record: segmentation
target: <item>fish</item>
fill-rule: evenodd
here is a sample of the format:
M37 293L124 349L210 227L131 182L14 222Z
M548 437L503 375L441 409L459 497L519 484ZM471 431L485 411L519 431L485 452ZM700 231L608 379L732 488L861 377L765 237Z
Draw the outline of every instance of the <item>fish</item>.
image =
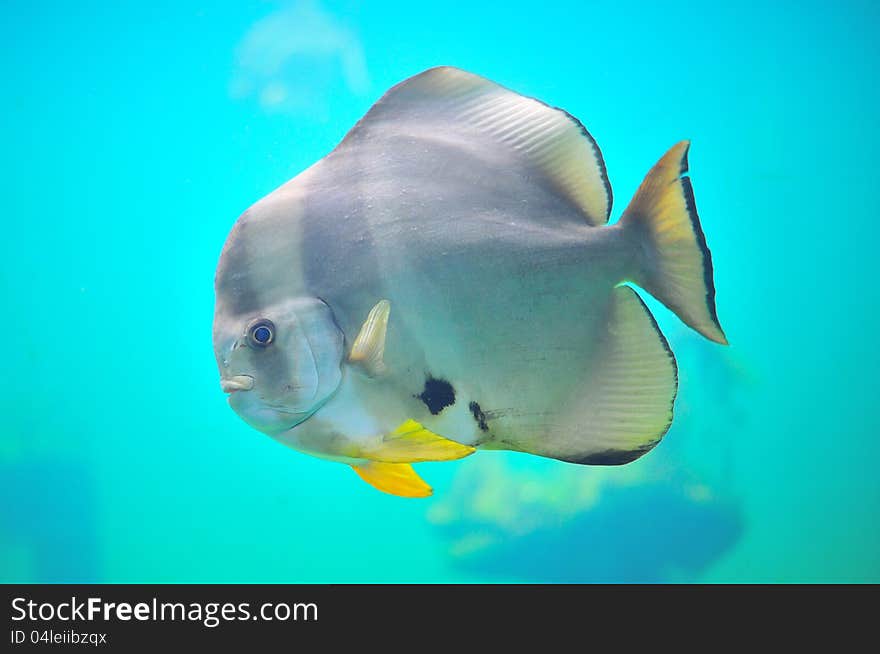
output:
M351 466L362 479L384 493L405 497L427 497L433 490L412 468L418 462L458 460L484 450L511 450L583 465L623 465L656 447L671 425L678 381L675 356L637 288L655 297L704 338L727 345L716 311L712 258L697 213L688 165L689 140L674 145L649 172L619 219L611 223L612 191L600 149L586 128L571 114L461 69L442 65L413 76L388 90L328 155L249 207L232 226L216 266L213 346L223 389L233 410L251 427L302 453Z

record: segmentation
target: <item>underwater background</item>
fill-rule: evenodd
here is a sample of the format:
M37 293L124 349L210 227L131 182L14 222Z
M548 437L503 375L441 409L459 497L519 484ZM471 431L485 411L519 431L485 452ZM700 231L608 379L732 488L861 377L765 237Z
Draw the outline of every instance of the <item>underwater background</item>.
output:
M878 285L873 281L880 221L878 70L880 9L876 2L471 2L409 3L308 0L289 2L41 2L6 0L0 8L2 272L4 338L0 430L0 582L674 582L880 582L880 421L878 417ZM389 86L439 63L458 66L569 111L583 122L601 147L615 193L614 221L649 168L678 139L692 138L690 161L696 201L715 264L718 312L732 346L723 349L700 338L654 301L648 301L679 360L681 384L673 428L654 452L623 468L580 467L518 454L485 452L458 462L417 466L436 493L428 500L404 500L371 490L348 468L295 453L246 426L225 404L212 351L213 274L223 242L236 217L250 204L324 156Z

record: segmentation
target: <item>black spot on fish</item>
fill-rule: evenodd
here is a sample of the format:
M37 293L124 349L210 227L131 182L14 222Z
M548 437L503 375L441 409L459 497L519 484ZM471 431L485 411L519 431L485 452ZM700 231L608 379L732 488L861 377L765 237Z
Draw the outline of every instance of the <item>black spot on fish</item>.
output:
M440 379L436 379L428 375L422 393L415 396L423 402L428 408L432 415L437 415L445 408L455 403L455 392L453 387L448 381Z
M486 414L481 409L480 405L477 402L473 401L469 405L470 411L477 422L479 427L483 431L488 431L487 418Z

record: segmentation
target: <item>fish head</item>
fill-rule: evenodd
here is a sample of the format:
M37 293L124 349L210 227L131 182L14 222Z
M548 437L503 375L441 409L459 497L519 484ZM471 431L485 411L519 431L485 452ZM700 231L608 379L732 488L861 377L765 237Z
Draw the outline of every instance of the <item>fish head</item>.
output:
M218 302L214 317L213 342L223 391L227 393L230 406L246 423L262 432L273 435L290 429L307 419L333 395L341 383L344 354L344 335L337 325L327 304L316 298L295 298L244 313L229 311L223 302Z

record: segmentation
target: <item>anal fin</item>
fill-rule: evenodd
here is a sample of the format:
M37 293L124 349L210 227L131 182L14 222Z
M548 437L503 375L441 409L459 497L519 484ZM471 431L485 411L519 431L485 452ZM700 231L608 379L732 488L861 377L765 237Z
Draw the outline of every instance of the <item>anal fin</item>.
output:
M678 382L675 358L647 307L633 288L621 285L611 292L606 332L599 342L587 387L582 390L584 400L576 410L577 421L583 426L578 447L581 451L577 456L559 457L576 463L599 465L620 465L636 459L654 447L665 434L671 423Z
M579 464L602 465L621 465L635 460L653 448L665 434L671 424L677 387L677 371L674 357L653 318L636 291L626 285L612 289L603 313L603 319L589 358L583 362L584 376L560 406L553 407L552 422L544 429L533 428L513 435L505 434L499 443L502 447Z
M356 473L366 482L381 491L393 495L403 497L426 497L431 495L433 490L414 470L411 465L403 463L387 463L375 461L370 461L365 463L352 466Z

